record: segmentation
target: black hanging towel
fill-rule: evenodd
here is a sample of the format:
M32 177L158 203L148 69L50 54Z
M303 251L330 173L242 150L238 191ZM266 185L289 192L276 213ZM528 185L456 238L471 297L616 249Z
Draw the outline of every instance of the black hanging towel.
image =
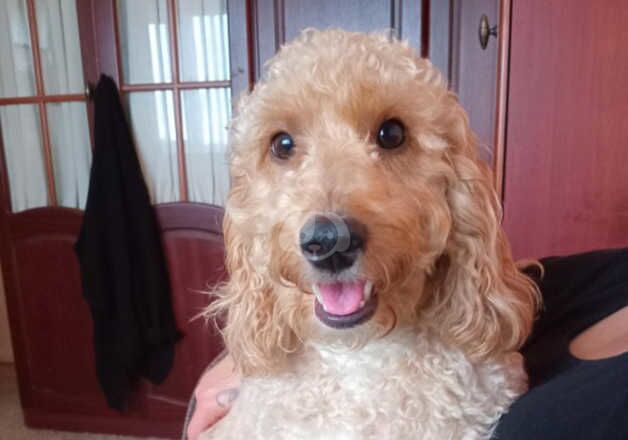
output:
M94 138L95 142L88 196L81 230L75 248L79 260L84 297L90 306L94 327L94 345L97 375L110 407L123 411L133 383L141 376L159 384L166 378L172 366L174 354L174 346L179 336L172 309L168 275L158 227L116 85L112 78L102 75L94 92L95 110Z

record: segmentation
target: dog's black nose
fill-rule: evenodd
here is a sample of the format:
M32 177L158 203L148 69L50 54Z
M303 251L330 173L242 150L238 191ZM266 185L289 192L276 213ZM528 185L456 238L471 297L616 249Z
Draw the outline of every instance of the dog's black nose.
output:
M336 273L352 266L364 246L366 238L366 227L354 219L350 218L344 218L334 214L327 215L317 215L307 221L300 231L300 247L305 258L317 269Z

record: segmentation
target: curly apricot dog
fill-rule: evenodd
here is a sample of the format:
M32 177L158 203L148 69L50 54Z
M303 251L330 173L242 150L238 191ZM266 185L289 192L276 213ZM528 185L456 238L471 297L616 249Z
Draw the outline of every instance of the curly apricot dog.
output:
M486 166L476 158L476 142L463 109L430 62L419 58L407 44L379 34L307 30L295 41L283 47L268 65L266 74L249 95L242 98L231 132L231 188L224 225L230 281L220 289L208 313L226 313L225 343L243 377L240 396L227 416L202 438L215 439L487 439L500 416L526 388L526 377L518 350L530 330L539 298L534 284L517 270L500 225L501 210Z

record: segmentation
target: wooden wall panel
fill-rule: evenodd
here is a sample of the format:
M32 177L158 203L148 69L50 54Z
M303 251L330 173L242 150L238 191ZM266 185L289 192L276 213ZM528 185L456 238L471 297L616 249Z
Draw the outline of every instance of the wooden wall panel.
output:
M424 0L422 3L427 9L424 22L429 27L426 31L425 47L422 48L422 52L425 56L429 57L432 62L442 73L448 79L450 79L452 59L450 50L452 45L452 19L458 5L454 4L454 0Z
M336 27L356 31L379 31L393 29L401 38L408 39L413 46L420 50L422 25L421 20L421 1L379 0L352 0L340 2L336 0L307 1L303 0L252 0L249 4L251 20L251 49L253 57L253 80L257 80L263 70L263 65L283 43L296 37L302 29L310 27L321 28Z
M348 31L379 30L386 30L392 26L392 1L369 1L351 0L339 2L335 0L325 0L314 2L307 0L292 0L284 2L284 30L285 40L289 41L298 36L302 29L315 25L319 28L341 28Z
M452 21L451 63L450 74L451 88L458 93L460 102L468 113L471 126L478 137L480 143L479 148L480 157L491 165L493 161L496 104L497 56L498 45L496 37L491 37L486 48L482 50L478 36L478 31L481 14L487 14L491 26L498 25L498 0L457 0L455 4Z

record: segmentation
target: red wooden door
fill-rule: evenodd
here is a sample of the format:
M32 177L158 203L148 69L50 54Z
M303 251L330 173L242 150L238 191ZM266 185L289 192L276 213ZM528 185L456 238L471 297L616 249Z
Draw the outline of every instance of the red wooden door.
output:
M505 225L515 253L518 257L537 257L628 245L628 172L625 167L628 156L628 88L626 84L628 72L628 2L621 0L589 1L585 0L559 1L526 0L513 2L512 17L504 203L505 207Z
M209 203L222 203L228 184L224 151L230 103L230 79L225 2L153 1L79 1L12 0L0 6L0 25L10 30L11 38L0 42L0 53L11 55L0 67L0 204L1 258L22 404L27 425L36 427L178 438L189 398L202 369L223 349L217 331L201 319L194 319L210 301L206 292L223 278L222 208ZM122 414L108 409L95 375L91 316L82 296L79 271L73 248L82 219L91 154L90 106L83 90L88 82L94 83L101 71L116 77L126 101L146 179L155 203L170 275L176 321L183 337L176 347L174 366L166 381L157 387L140 381L129 403L129 410ZM184 44L192 45L179 57ZM195 63L203 56L204 64Z
M51 411L62 411L71 408L82 414L105 410L93 368L85 368L93 363L91 344L91 318L81 295L78 267L72 247L78 233L82 216L79 207L84 203L91 150L89 123L90 116L84 89L95 73L95 60L86 57L90 40L78 25L85 8L70 1L48 2L23 0L3 3L0 7L3 30L7 30L0 47L2 58L0 97L0 226L2 267L21 399L26 421L34 425L44 424Z

